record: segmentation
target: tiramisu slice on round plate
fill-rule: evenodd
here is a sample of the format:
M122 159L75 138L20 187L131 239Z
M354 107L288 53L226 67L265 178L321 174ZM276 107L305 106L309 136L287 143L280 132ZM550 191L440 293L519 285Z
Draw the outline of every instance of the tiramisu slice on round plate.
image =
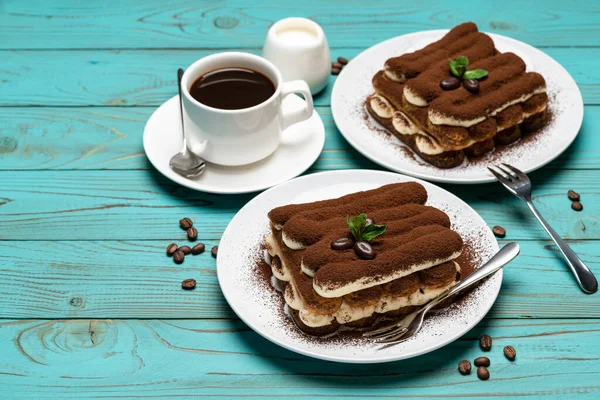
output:
M335 199L303 204L294 204L276 208L270 212L271 234L264 240L271 258L271 267L274 276L284 288L285 301L296 324L304 332L315 335L324 335L336 332L341 325L353 328L371 326L383 317L397 316L411 312L418 306L426 303L458 282L461 277L461 267L456 261L463 249L463 241L459 234L452 230L449 217L439 209L425 205L428 193L421 184L413 182L386 185L372 190L355 193Z
M515 142L525 133L534 131L545 125L548 120L546 85L544 78L538 73L526 71L526 65L520 57L512 53L502 53L497 50L492 39L479 31L474 23L464 23L454 28L441 39L415 52L388 59L384 65L384 69L376 73L371 82L376 92L366 100L366 107L371 115L427 162L441 168L450 168L460 165L465 157L476 157L493 150L496 145L505 145Z

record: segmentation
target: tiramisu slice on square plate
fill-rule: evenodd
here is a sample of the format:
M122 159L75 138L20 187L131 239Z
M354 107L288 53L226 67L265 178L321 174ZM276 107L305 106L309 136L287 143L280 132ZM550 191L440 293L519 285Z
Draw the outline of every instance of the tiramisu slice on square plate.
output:
M384 65L384 69L376 73L371 82L376 92L366 100L366 107L370 114L423 159L439 168L450 168L460 165L465 157L476 157L493 150L496 145L506 145L517 141L523 134L539 129L548 122L546 84L544 78L538 73L526 71L526 65L520 57L512 53L502 53L497 50L492 39L486 34L479 32L475 23L465 23L454 28L441 39L415 52L388 59Z
M272 273L284 288L284 298L294 320L301 330L311 335L325 335L337 331L340 326L355 328L371 326L382 318L407 314L457 283L461 278L461 266L456 261L463 251L463 241L459 234L452 230L449 217L439 209L425 205L428 193L420 183L406 182L386 185L372 190L350 194L336 199L284 206L273 209L269 214L271 233L265 241L271 260Z

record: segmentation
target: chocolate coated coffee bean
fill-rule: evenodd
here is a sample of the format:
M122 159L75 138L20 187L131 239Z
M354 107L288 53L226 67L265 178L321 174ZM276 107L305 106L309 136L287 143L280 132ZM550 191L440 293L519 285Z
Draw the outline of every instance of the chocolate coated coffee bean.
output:
M181 219L179 222L182 229L186 230L193 226L193 224L192 220L186 217L186 218Z
M459 81L461 80L456 77L452 76L444 79L440 82L440 87L444 90L448 91L449 90L454 90L460 87L461 82Z
M332 65L333 69L334 68L342 69L343 67L343 65L341 63L337 62L333 62Z
M196 286L196 280L194 279L184 279L186 280L182 281L182 288L186 290L193 290Z
M375 258L376 253L375 252L371 245L367 242L363 241L359 241L354 244L354 249L355 253L358 257L362 259L366 259L366 260Z
M338 75L340 73L341 69L337 68L332 68L331 73L334 75Z
M331 242L331 248L334 250L345 250L350 249L354 246L354 242L355 241L350 238L346 237L342 237Z
M203 243L199 243L192 247L191 251L193 255L197 255L200 254L205 251L205 246Z
M173 259L176 264L179 264L183 263L185 256L185 255L181 250L177 250L173 255Z
M192 249L189 246L185 245L180 247L179 246L179 251L183 252L184 255L188 255L192 253Z
M191 228L187 229L187 235L188 239L192 241L196 240L196 239L198 235L198 231L193 227L189 227Z
M475 366L479 367L481 366L485 367L489 367L490 365L490 359L486 357L479 357L474 360L474 362Z
M478 80L472 79L468 79L463 81L463 85L466 90L472 93L478 93L480 89L480 85Z
M516 357L516 351L513 346L505 346L503 350L506 357L508 359L513 362Z
M578 201L574 201L571 205L571 208L576 211L580 211L584 209L583 208L582 204Z
M576 192L572 190L569 190L568 192L568 196L570 200L575 201L579 201L580 199L580 195Z
M499 226L494 226L492 230L495 236L500 238L504 238L506 235L506 231L503 227Z
M491 349L492 345L492 338L488 335L484 335L480 337L480 345L481 349L485 351L489 351Z
M349 62L348 61L346 58L342 57L338 57L337 60L340 64L345 65Z
M477 375L480 380L488 380L490 376L490 374L487 368L482 366L477 368Z
M166 252L168 256L172 256L178 248L177 244L173 243L172 243L167 247Z
M466 375L470 374L471 370L471 363L467 360L463 360L459 362L458 367L459 371L462 375Z
M215 258L217 257L218 251L218 246L213 246L215 247L212 247L211 251L211 255Z

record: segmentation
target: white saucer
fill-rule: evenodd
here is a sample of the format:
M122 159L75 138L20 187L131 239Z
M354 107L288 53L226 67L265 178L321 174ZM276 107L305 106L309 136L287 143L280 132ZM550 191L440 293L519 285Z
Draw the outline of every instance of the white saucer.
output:
M146 155L154 167L164 176L177 183L192 189L210 193L229 194L236 194L260 191L298 176L308 169L319 156L324 145L325 136L324 125L316 109L310 119L292 126L283 132L281 145L273 154L265 159L252 164L238 167L226 167L208 163L205 172L200 176L194 179L185 178L172 171L169 165L170 157L181 150L182 144L178 98L175 96L161 105L151 116L144 129L143 145ZM283 103L284 108L298 108L303 106L304 100L297 96L287 96Z
M501 52L514 52L523 59L529 71L539 72L546 80L552 118L547 127L528 143L518 142L499 153L489 153L474 163L467 160L460 166L449 169L441 169L427 163L405 148L401 141L394 136L382 134L382 127L364 109L364 101L373 91L371 82L374 74L381 69L388 58L417 50L443 37L448 30L433 30L413 33L396 37L373 46L352 59L337 78L331 96L332 113L337 127L348 142L366 157L388 169L431 181L448 183L467 184L494 182L495 178L487 169L488 165L502 162L510 164L527 173L542 167L560 155L576 138L583 120L583 99L575 81L561 65L547 54L527 44L504 36L487 33Z

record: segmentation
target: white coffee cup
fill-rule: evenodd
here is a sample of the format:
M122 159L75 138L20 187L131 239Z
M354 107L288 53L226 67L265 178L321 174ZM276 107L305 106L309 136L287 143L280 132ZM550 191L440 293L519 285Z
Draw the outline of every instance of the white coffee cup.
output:
M252 54L240 52L225 52L211 55L197 61L187 68L182 78L182 87L186 136L189 149L208 162L228 166L238 166L252 163L266 158L277 149L281 141L283 131L291 125L306 120L313 115L313 100L307 83L299 80L284 83L280 72L272 63L261 57ZM260 72L271 80L276 88L274 94L264 102L252 107L235 110L219 109L202 104L190 95L189 89L197 79L207 73L224 68L244 68ZM285 97L298 92L305 98L307 104L303 108L286 111L282 109L282 101Z

